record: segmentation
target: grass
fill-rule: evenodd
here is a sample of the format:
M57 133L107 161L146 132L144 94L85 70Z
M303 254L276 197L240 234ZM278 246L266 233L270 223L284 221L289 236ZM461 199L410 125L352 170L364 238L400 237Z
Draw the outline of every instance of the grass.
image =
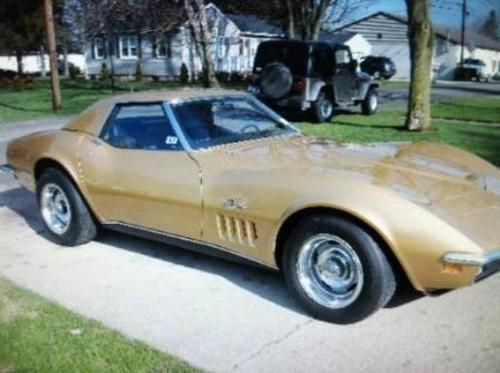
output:
M98 81L71 80L61 79L60 83L63 105L63 110L57 113L57 115L70 115L77 114L96 101L100 99L114 94L125 93L133 91L174 88L179 86L179 83L169 82L168 83L162 82L157 83L148 81L134 82L117 82L115 90L112 91L109 83L105 83ZM46 117L55 115L51 108L51 101L50 84L48 79L37 79L35 82L35 89L31 90L16 91L12 88L4 89L0 89L0 123L22 120L34 119L40 117Z
M0 278L0 372L161 372L192 372L196 370L174 357L162 353L140 342L128 339L116 332L106 328L99 323L77 315L28 291L20 289L5 279Z
M299 126L305 134L327 138L332 138L338 141L363 143L370 142L405 141L417 142L422 141L429 141L453 145L470 151L488 160L494 164L500 167L500 128L481 124L474 124L459 121L460 115L452 112L448 113L454 121L433 118L431 130L417 133L403 130L405 115L403 110L396 111L380 112L373 116L366 116L355 114L344 114L335 116L332 123L318 124L300 123ZM500 107L500 99L490 101L479 118L489 117L500 124L500 116L495 117L492 113ZM468 103L480 105L481 100L469 99Z
M500 123L500 99L496 98L466 98L450 101L444 101L436 103L432 107L432 116L435 118L460 120L463 121L488 122Z

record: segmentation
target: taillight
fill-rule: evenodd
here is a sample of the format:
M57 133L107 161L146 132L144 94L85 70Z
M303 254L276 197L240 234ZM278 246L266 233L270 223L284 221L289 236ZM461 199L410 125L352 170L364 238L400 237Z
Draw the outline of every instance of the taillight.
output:
M300 80L296 80L293 84L292 90L297 93L301 93L305 91L306 87L306 83L305 79L298 79Z

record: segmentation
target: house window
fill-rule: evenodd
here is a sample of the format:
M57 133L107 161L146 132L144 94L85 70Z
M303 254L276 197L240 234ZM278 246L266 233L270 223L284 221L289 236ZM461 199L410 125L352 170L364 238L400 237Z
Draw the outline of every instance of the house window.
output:
M240 70L240 61L239 57L235 56L232 56L231 59L231 71L236 72Z
M222 37L221 37L217 39L217 56L218 58L222 58L225 57L226 53L226 38Z
M166 39L161 39L157 40L154 44L155 57L160 58L171 58L172 56L172 45L171 38L169 37L164 38Z
M136 59L138 55L138 40L137 36L121 36L119 39L120 54L120 58L125 59Z
M242 56L244 55L244 42L241 38L239 41L239 55Z
M103 59L105 54L105 46L104 39L102 38L96 38L94 42L94 53L95 59Z
M383 34L382 33L378 33L377 35L377 39L383 39Z

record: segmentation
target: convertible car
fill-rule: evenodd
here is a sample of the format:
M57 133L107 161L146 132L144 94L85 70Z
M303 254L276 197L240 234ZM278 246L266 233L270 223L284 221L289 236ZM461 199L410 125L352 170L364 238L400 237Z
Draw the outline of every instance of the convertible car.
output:
M100 226L158 240L189 249L207 251L282 271L291 291L301 305L317 318L337 323L352 323L363 319L388 303L399 281L408 281L418 291L430 293L467 286L498 272L500 268L500 170L473 154L449 146L426 143L345 144L304 136L299 130L248 94L222 90L183 90L123 95L97 102L60 130L32 134L10 142L7 149L8 167L25 187L37 194L41 215L51 238L58 244L72 246L94 239Z

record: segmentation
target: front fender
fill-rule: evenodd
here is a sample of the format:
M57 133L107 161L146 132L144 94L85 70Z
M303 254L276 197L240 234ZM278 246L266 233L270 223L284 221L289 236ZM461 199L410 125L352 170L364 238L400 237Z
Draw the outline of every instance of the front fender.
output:
M371 184L355 183L344 183L348 188L337 185L327 193L318 191L315 195L310 194L308 197L295 200L283 214L280 220L280 228L293 215L308 209L319 208L323 209L327 208L347 214L360 221L374 230L382 238L398 260L414 287L419 290L424 291L428 289L446 289L469 285L473 282L478 269L474 267L464 267L460 273L448 273L443 270L442 256L449 251L477 254L481 254L482 250L467 237L433 214L412 202L406 200L389 190Z

